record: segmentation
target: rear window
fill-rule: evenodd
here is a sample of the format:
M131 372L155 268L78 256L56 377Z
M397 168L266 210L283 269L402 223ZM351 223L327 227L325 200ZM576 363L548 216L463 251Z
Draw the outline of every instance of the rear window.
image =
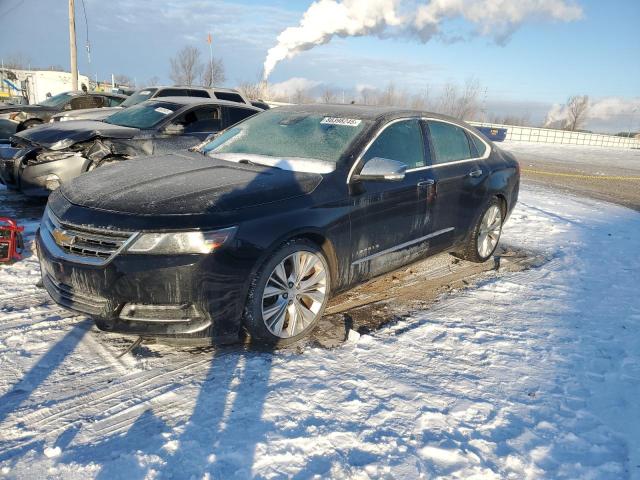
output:
M228 101L243 103L245 103L243 99L239 94L226 92L215 92L215 95L217 99Z
M132 106L147 100L151 98L156 92L158 88L149 88L147 89L139 90L135 92L129 97L121 103L121 106L126 107Z
M208 92L207 92L203 90L197 90L193 89L188 92L191 97L207 98L211 98Z
M189 96L189 92L185 89L169 88L165 89L162 89L157 93L156 97L166 97L185 96Z

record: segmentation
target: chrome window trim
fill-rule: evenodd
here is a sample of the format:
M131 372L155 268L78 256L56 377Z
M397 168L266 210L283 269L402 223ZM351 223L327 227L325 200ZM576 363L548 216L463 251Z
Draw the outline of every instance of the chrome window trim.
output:
M453 165L482 160L486 160L490 156L492 149L490 144L480 136L468 128L451 121L432 117L414 116L404 117L392 120L381 127L363 149L352 165L349 171L346 182L348 184L350 183L354 172L360 163L365 154L382 133L390 126L398 122L412 120L416 119L424 121L435 121L452 125L462 129L480 140L485 145L486 149L484 155L472 158L447 162L409 169L405 173L410 173L418 171L433 169L445 166Z
M379 252L375 253L352 262L352 266L355 266L378 257L388 254L412 245L449 232L454 230L454 227L450 227L448 228L442 229L422 237L399 244L393 247L388 248Z

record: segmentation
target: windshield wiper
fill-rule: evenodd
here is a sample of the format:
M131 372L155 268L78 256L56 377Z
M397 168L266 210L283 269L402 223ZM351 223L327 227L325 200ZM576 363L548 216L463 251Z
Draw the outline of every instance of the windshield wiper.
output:
M248 159L242 159L237 162L237 163L255 166L263 166L268 167L281 169L281 168L274 165L271 165L262 163L258 163Z

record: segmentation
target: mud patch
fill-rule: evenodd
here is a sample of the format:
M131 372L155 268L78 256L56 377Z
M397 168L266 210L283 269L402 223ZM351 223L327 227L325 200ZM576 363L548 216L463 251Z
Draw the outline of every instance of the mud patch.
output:
M331 300L324 316L306 344L326 348L335 348L346 342L350 335L369 333L406 317L417 311L424 310L439 300L443 294L456 290L474 287L489 275L498 275L504 272L517 272L543 265L548 259L540 254L512 248L508 246L501 246L494 257L482 264L460 260L448 254L441 254L379 277L338 296Z

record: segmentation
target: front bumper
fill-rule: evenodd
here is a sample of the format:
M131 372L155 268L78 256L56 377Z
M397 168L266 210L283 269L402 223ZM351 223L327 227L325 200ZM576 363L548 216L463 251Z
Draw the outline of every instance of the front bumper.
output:
M90 161L82 157L78 156L55 161L48 162L29 165L28 162L22 162L20 166L18 175L19 177L20 189L25 195L32 196L47 196L61 185L75 178L85 172Z
M240 272L228 253L222 251L209 255L180 255L174 256L118 254L104 265L94 265L79 263L70 259L70 255L58 246L45 228L41 228L36 237L44 286L54 301L67 309L90 316L102 330L139 336L190 339L211 339L217 344L238 342L244 304L247 273Z

